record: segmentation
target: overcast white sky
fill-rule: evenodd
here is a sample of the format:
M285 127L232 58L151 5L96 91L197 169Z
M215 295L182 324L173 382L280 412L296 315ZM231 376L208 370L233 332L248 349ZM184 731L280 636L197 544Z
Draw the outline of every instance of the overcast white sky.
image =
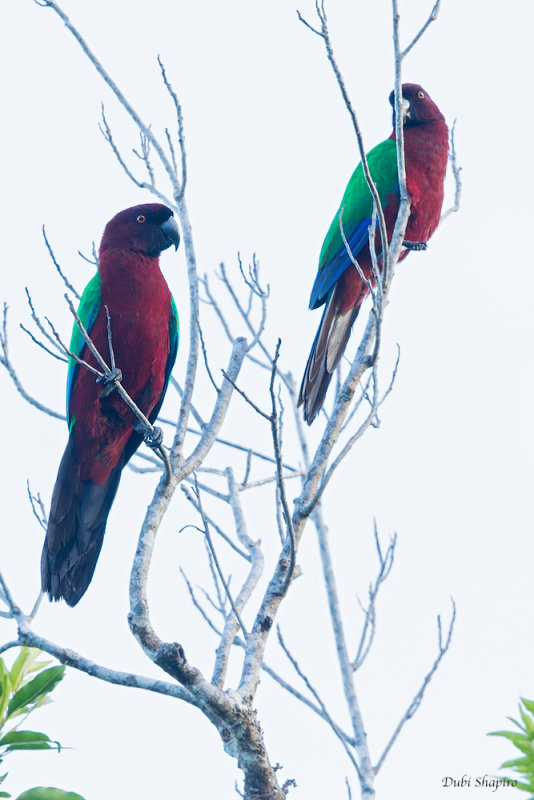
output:
M376 567L372 545L373 516L385 540L395 530L399 536L396 566L380 600L377 644L356 683L375 760L436 655L435 613L448 617L451 595L457 600L458 621L451 651L377 780L377 797L442 798L441 778L492 774L514 751L505 741L486 737L515 714L518 696L534 697L532 626L533 281L531 261L532 161L526 139L532 128L531 34L534 23L533 5L520 1L475 3L445 0L439 18L406 61L403 79L423 84L451 123L455 119L464 190L461 213L446 221L424 254L412 254L397 271L384 333L384 383L399 343L402 355L395 391L381 411L382 427L370 432L351 455L325 503L349 626L358 620L355 593L363 595ZM319 40L303 28L290 1L94 1L82 4L64 0L63 6L141 114L157 131L174 120L158 78L156 55L160 53L183 104L189 162L188 200L201 271L214 272L220 260L233 264L238 250L248 259L255 250L271 288L269 340L282 336L284 365L300 376L321 314L306 310L321 243L358 157L352 129ZM88 252L109 218L124 207L151 199L130 185L114 161L96 125L102 99L124 152L137 143L124 115L57 17L27 0L5 6L0 45L2 85L2 297L11 307L11 351L28 390L59 411L64 407L64 369L42 357L17 327L29 319L23 289L29 285L37 305L67 334L70 327L61 284L49 264L39 231L44 222L62 263L79 288L92 276L76 250ZM200 714L169 699L104 685L73 671L57 691L56 701L31 722L73 749L12 757L8 789L15 793L38 783L77 790L88 799L167 797L230 800L240 773ZM77 609L45 605L34 627L57 642L114 667L156 675L129 634L126 623L128 576L139 524L156 482L153 476L126 474L110 518L103 552L89 592ZM37 593L41 535L26 501L26 478L48 503L67 428L26 405L2 372L3 445L0 562L17 600L27 609ZM335 49L363 128L367 150L390 134L391 115L387 100L393 81L389 2L359 3L328 0ZM272 757L298 785L290 796L310 800L345 797L344 775L359 789L340 748L323 724L264 680L256 701ZM151 590L154 614L162 636L181 641L195 663L209 665L213 644L189 604L177 571L181 564L194 576L198 540L177 530L195 518L179 498L159 538ZM299 560L305 572L292 589L281 620L294 654L343 720L337 669L317 567L317 547L310 527ZM162 259L186 329L187 317L184 254ZM408 40L428 13L431 2L401 2L403 41ZM495 797L490 789L453 790L457 797ZM312 2L303 0L299 9L312 20ZM176 370L182 376L187 344L185 340ZM268 658L284 665L273 641ZM277 535L266 521L257 537ZM0 639L12 638L14 630L2 623Z

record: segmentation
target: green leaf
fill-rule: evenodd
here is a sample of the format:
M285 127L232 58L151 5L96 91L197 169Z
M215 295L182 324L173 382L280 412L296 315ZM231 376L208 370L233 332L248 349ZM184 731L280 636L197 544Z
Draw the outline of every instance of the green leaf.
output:
M6 792L0 792L0 797L11 797L11 794L10 794Z
M533 753L532 744L528 738L528 737L523 734L507 731L498 731L489 733L488 735L500 736L509 739L519 749L527 754Z
M9 701L11 690L10 677L3 660L0 657L0 720L3 718L5 710Z
M34 710L48 704L53 703L53 700L47 695L42 695L36 702L33 707L33 711Z
M526 709L532 714L534 715L534 701L526 699L527 698L521 698L521 701Z
M532 787L533 786L519 782L516 784L516 788L520 789L525 791L532 792ZM532 798L528 799L532 800Z
M82 796L73 792L67 792L60 789L49 787L36 787L25 792L18 797L17 800L85 800Z
M524 726L516 720L511 717L508 717L508 718L518 729L524 733L526 733Z
M24 682L27 676L32 673L43 669L53 662L49 660L45 661L37 661L43 652L37 648L21 647L20 652L12 666L10 673L12 688L17 691Z
M522 709L520 707L520 713L523 723L524 729L531 740L534 738L534 722L530 716Z
M525 758L515 759L509 760L502 763L500 769L511 768L513 767L517 769L517 771L527 771L529 768L529 759Z
M7 753L16 750L36 750L55 749L60 750L61 746L59 742L51 740L46 734L40 732L30 731L10 730L0 741L0 747L4 747Z
M51 692L64 676L65 666L55 666L44 670L37 675L14 694L11 699L8 706L7 712L9 716L19 709L27 706L35 702L41 697Z
M39 732L24 730L11 730L0 739L0 747L9 744L21 742L27 742L32 740L49 741L49 737L46 734Z
M10 745L6 747L6 752L20 751L39 750L59 750L59 742L50 744L45 742L29 742L27 743L23 743Z
M18 716L25 715L36 710L44 705L52 703L54 701L47 695L41 695L34 703L29 706L24 706L11 713L8 719L12 719Z
M30 656L29 648L25 647L21 647L18 655L14 662L10 672L11 683L13 688L18 688L24 668Z

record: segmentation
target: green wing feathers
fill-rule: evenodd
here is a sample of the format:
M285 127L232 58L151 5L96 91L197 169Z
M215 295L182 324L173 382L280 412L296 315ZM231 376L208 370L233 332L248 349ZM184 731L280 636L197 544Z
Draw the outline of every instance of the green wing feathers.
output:
M343 209L342 218L343 230L346 237L349 241L358 229L362 228L362 235L365 235L368 222L372 217L373 207L373 199L365 178L361 162L350 178L341 202L340 209L333 220L323 244L319 259L320 269L327 264L341 251L345 249L339 226L339 212ZM388 139L378 145L367 154L367 159L370 172L378 191L382 207L386 204L387 196L396 190L398 183L396 144L393 140Z
M87 285L82 295L78 309L78 315L87 332L90 332L92 325L98 314L101 304L101 279L98 271ZM70 430L73 420L70 419L69 410L69 403L74 379L78 365L75 359L70 355L68 363L67 386L67 418ZM73 328L70 343L69 351L80 358L85 341L81 332L75 321Z
M177 308L173 297L171 296L169 327L169 354L166 367L165 376L165 387L167 387L172 369L176 358L179 341L179 318Z

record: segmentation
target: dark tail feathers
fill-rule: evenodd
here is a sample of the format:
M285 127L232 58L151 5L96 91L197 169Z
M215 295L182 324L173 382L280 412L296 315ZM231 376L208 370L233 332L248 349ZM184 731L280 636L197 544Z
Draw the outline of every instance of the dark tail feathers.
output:
M306 366L299 393L298 404L304 406L303 412L306 423L310 425L322 407L332 375L339 362L347 344L353 324L360 308L361 300L343 314L337 307L336 297L337 291L336 287L326 305Z
M87 589L91 581L102 545L108 515L117 490L124 462L120 460L103 485L80 479L79 464L74 451L74 443L72 433L59 467L52 498L47 531L41 558L41 574L42 590L48 593L51 600L64 599L70 607L76 605Z

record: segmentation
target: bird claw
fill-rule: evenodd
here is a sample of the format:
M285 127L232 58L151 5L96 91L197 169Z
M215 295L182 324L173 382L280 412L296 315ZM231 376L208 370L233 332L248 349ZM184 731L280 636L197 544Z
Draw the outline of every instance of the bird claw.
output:
M102 397L107 397L116 388L116 384L122 381L122 373L120 369L114 368L104 375L100 376L96 379L96 383L102 383L103 387L102 393Z
M423 241L414 241L404 240L403 245L406 249L414 251L423 251L427 249L427 242Z
M154 427L152 434L145 434L143 438L148 447L152 449L158 449L162 445L163 441L163 430L159 427Z

